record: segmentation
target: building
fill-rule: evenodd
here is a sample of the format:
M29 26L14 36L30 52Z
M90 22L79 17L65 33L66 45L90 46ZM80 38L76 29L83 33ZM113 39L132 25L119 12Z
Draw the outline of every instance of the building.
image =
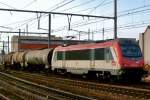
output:
M20 36L20 39L19 36L15 36L15 34L11 39L11 51L14 52L20 50L20 51L27 50L37 49L48 48L48 37L33 36ZM62 38L60 37L51 36L51 39L54 40L62 40ZM51 43L51 47L54 47L59 45L61 44L55 43Z
M143 54L144 58L144 60L145 64L149 64L150 66L150 26L148 26L144 33L141 33L139 37L139 44Z
M30 50L37 49L41 49L48 48L48 37L31 36L20 36L20 39L19 36L13 36L11 39L11 50L12 52L19 51ZM72 44L83 43L87 43L87 41L70 40L64 40L60 37L51 36L50 47L51 48L56 48L54 47L59 46L65 44Z

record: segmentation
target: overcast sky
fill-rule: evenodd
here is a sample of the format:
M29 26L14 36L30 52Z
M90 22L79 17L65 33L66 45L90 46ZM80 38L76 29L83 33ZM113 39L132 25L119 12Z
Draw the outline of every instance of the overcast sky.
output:
M86 14L95 15L106 16L110 16L112 17L114 13L113 9L114 5L113 0L0 0L0 8L15 9L45 11L62 12L69 13ZM150 21L150 0L118 0L118 37L134 38L138 38L140 33L144 32L147 26L149 25ZM26 31L27 24L28 26L28 31L33 32L43 32L47 33L48 31L48 16L44 14L40 15L41 14L31 13L24 13L12 12L0 11L0 31L18 31L18 29L21 29L21 31ZM101 40L102 38L102 30L104 27L105 39L112 38L113 38L113 20L106 20L98 18L96 18L76 17L72 16L71 21L71 29L79 31L83 31L81 37L81 39L87 39L87 34L84 34L89 31L94 33L94 39L97 40ZM70 36L76 36L75 40L76 39L78 39L79 33L75 31L68 31L68 20L67 16L53 15L52 16L52 25L53 35L62 36L64 37L69 35ZM15 34L1 33L1 40L6 40L7 36L13 35ZM37 17L42 16L38 19L40 19L40 28L42 28L45 30L39 29L38 28L38 21Z

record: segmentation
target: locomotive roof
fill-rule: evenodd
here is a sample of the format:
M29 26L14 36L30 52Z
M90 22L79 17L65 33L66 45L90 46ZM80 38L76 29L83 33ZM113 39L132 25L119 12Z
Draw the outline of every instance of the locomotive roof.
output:
M112 40L110 41L101 42L97 43L93 43L81 44L74 45L64 46L60 46L55 49L55 50L60 51L65 51L68 50L66 51L76 50L89 49L98 48L102 48L107 46L111 46L113 43L114 42L118 42L115 40L116 41Z
M113 39L102 41L98 41L93 43L79 44L66 46L62 46L56 47L56 49L54 50L60 51L64 51L68 50L66 51L77 50L88 49L99 48L103 48L108 46L112 46L114 44L118 42L118 43L123 44L127 43L128 45L128 43L133 44L137 43L136 42L136 39L132 38L119 38L117 39Z

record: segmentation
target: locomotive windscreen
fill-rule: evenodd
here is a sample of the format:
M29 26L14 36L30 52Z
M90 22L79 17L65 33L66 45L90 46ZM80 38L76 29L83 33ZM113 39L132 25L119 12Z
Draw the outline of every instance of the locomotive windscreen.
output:
M133 58L142 57L141 51L138 45L134 44L121 44L121 49L123 57L128 57Z

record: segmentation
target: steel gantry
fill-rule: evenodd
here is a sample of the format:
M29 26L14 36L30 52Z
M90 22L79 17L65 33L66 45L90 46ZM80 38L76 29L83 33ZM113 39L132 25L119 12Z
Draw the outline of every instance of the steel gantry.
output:
M56 15L60 15L73 16L78 16L91 18L92 17L98 18L109 19L113 19L114 21L114 38L117 38L117 0L114 0L114 16L113 17L103 16L90 15L82 14L67 13L55 12L41 11L28 10L24 10L14 9L8 9L0 8L0 11L5 11L18 12L22 12L33 13L48 14L49 15L49 19L48 30L49 28L48 37L48 47L50 47L51 33L51 16L52 14ZM20 30L19 33L21 33Z

